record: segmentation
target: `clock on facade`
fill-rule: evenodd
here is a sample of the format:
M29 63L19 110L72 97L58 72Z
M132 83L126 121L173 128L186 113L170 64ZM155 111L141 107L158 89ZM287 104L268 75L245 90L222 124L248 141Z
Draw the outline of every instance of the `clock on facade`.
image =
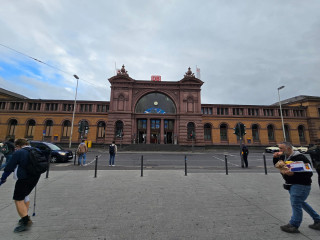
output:
M158 104L158 102L156 101L154 101L154 105L157 106Z

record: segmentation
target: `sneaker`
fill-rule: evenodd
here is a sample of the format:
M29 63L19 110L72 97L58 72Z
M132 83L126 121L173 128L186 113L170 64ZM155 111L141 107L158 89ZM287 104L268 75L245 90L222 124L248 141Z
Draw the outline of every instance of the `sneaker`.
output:
M300 232L297 227L294 226L290 224L285 225L281 226L280 225L281 230L285 232L292 233L300 233Z
M32 222L30 219L26 224L19 220L19 222L17 226L16 228L15 226L14 232L17 233L25 231L29 229L32 223Z
M82 166L87 166L89 164L85 164Z
M309 225L309 229L310 228L317 230L320 230L320 222L316 222L313 224Z
M116 165L111 165L114 167Z

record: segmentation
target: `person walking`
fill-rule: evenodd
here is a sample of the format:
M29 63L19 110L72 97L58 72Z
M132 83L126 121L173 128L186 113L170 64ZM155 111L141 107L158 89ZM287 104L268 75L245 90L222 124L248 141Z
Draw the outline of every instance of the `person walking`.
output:
M78 160L78 165L82 166L86 166L87 165L86 162L86 154L88 151L87 145L86 145L84 140L82 140L82 141L79 145L77 150Z
M109 144L109 156L110 154L109 162L109 166L115 166L114 162L115 160L115 156L117 152L117 144L116 146L115 142L114 140L110 146Z
M29 206L30 204L29 195L37 184L40 178L40 174L34 175L30 175L27 170L26 170L30 160L28 148L31 148L26 139L18 139L14 142L16 150L13 154L11 160L7 164L0 180L0 185L6 182L7 178L13 171L17 180L15 186L13 197L18 215L22 218L18 221L18 225L15 227L14 232L20 232L28 230L31 226L32 222L28 213Z
M5 168L7 164L11 159L14 151L15 151L14 140L15 139L10 138L9 140L4 142L1 147L1 151L6 159L6 161L5 163L1 163L0 170Z
M317 143L317 144L308 149L309 150L305 153L308 154L309 154L312 161L313 166L316 170L318 175L318 184L320 189L320 142Z
M281 230L290 233L299 233L299 228L302 222L302 215L303 217L302 209L306 211L310 215L315 222L308 227L316 230L320 230L320 216L306 201L311 189L311 178L313 174L312 172L292 172L289 170L284 168L280 171L285 181L284 187L287 187L284 189L289 189L291 208L292 206L292 215L290 220L287 225L280 226ZM274 153L273 158L273 164L276 166L281 163L286 165L286 161L310 163L310 162L304 155L297 151L293 151L293 146L287 142L282 143L278 144L279 148L279 152Z
M246 168L248 168L248 157L249 151L246 145L243 145L242 150L242 154L244 163Z

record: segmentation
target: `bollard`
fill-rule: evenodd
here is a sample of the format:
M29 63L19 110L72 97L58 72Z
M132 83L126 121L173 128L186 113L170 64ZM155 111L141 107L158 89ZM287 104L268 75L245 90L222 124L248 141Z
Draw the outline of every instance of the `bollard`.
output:
M74 158L74 165L76 165L76 159L77 153L76 155L77 151L75 149Z
M225 165L226 171L226 175L228 175L228 166L227 159L227 155L225 155Z
M187 176L187 156L185 154L185 176Z
M143 154L141 157L141 177L143 177Z
M267 171L266 160L265 153L263 153L263 159L264 163L265 175L267 175Z
M97 166L98 160L98 156L96 156L95 167L95 176L94 176L96 179L97 175Z
M50 177L49 176L50 163L51 159L51 151L48 158L48 168L46 174L46 178Z

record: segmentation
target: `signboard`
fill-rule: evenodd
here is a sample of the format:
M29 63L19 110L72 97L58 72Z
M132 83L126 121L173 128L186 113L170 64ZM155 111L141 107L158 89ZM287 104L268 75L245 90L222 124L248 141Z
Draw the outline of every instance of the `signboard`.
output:
M161 81L161 76L159 75L152 75L151 77L151 81Z

